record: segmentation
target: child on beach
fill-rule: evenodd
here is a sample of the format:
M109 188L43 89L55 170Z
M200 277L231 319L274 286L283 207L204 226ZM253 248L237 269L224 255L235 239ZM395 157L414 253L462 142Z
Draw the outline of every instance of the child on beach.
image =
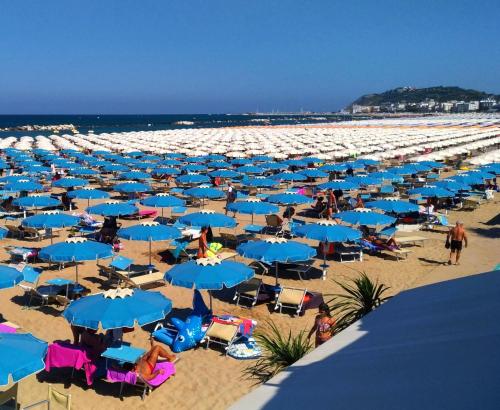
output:
M331 317L330 310L329 306L325 303L320 303L318 310L319 314L316 316L314 324L310 331L308 335L309 340L314 333L316 334L315 341L315 347L319 346L332 338L332 329L335 324L335 320Z

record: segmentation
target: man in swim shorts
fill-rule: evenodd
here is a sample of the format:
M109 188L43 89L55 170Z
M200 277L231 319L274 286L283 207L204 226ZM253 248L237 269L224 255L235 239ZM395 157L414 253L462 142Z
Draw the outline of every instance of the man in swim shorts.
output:
M456 226L451 229L450 230L447 236L447 240L450 244L450 254L448 262L448 266L452 264L452 256L456 253L455 261L455 265L459 265L459 261L462 249L463 242L467 248L468 242L467 236L465 230L461 221L457 221Z

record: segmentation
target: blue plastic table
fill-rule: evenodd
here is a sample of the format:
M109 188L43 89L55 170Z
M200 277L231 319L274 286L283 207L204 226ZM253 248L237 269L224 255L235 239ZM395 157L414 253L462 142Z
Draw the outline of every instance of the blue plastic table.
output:
M120 364L127 363L135 364L144 354L146 350L134 347L127 344L119 344L121 345L114 346L107 348L105 352L101 354L104 358L118 361Z

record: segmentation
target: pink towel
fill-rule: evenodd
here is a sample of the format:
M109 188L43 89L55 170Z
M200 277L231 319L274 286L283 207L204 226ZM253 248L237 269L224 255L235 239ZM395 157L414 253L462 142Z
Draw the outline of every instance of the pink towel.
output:
M87 384L90 386L93 382L93 377L97 369L97 367L88 356L87 353L83 347L57 342L49 345L45 362L46 363L45 370L49 373L51 368L71 367L78 370L83 367L86 375Z
M170 362L158 362L155 367L154 372L163 369L165 373L157 375L154 379L147 381L148 384L153 387L156 387L162 384L176 372L174 363ZM113 369L107 369L107 377L108 381L113 382L123 382L129 384L135 385L137 381L137 373L130 371L119 370Z
M0 333L16 333L16 329L10 326L4 324L0 324Z

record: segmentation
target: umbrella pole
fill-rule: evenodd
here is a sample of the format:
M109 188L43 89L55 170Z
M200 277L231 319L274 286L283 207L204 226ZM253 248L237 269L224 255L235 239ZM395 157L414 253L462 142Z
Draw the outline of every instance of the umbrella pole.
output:
M149 267L153 266L152 265L152 242L150 238L149 243Z
M212 296L212 295L210 290L208 291L210 300L209 304L210 306L210 310L212 313L213 309Z
M278 286L278 263L276 260L275 271L275 285Z
M252 212L251 217L251 223L253 226L254 222L254 215Z
M323 250L323 257L324 261L323 266L322 279L325 280L326 280L327 269L326 260L326 251L324 247ZM327 250L329 246L329 242L326 242Z
M78 263L79 262L75 261L76 271L76 283L79 284L78 275Z

